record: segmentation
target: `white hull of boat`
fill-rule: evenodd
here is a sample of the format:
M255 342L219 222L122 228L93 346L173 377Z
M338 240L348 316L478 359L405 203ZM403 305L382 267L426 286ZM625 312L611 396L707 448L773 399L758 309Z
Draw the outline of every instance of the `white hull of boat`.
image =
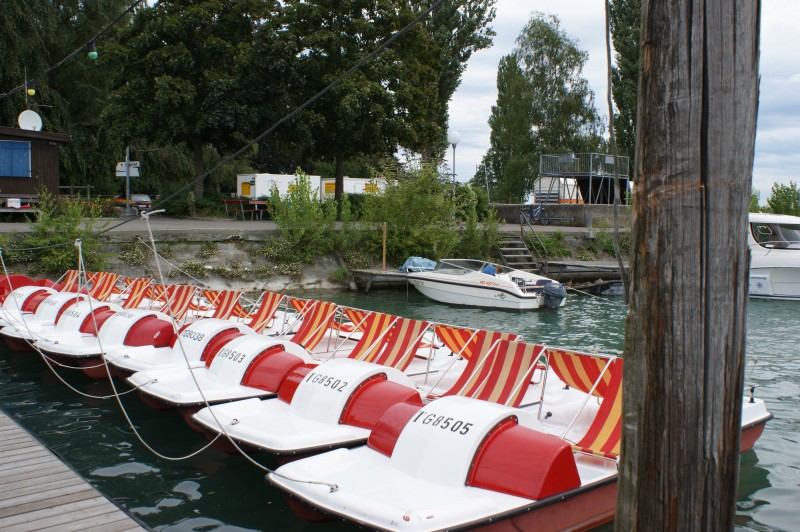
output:
M800 217L757 213L751 213L749 219L749 229L748 234L751 257L749 276L749 296L757 298L788 300L800 300Z
M410 273L407 280L425 296L437 301L449 304L513 310L535 310L545 307L553 308L563 306L566 300L564 286L548 278L531 273L480 261L465 259L442 259L434 270Z
M543 301L543 295L519 296L503 289L487 286L464 285L448 281L440 281L429 279L410 279L409 282L426 297L440 302L457 305L485 307L514 310L536 310L542 307Z
M749 277L749 294L751 297L771 299L790 300L800 300L800 267L762 267L762 268L751 266Z

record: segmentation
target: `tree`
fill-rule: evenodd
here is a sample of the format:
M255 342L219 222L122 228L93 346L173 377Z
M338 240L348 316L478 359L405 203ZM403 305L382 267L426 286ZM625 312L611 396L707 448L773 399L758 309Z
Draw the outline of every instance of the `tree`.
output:
M263 114L262 106L279 105L287 88L283 79L273 77L254 79L250 74L254 51L254 37L259 27L274 20L278 5L270 2L229 0L175 0L139 10L130 25L120 32L119 43L107 50L108 56L118 67L113 76L111 97L103 117L106 124L126 143L137 140L156 145L186 145L193 157L195 176L204 174L204 151L209 144L223 153L241 147L248 136L253 135ZM200 180L194 188L198 199L203 196L203 184ZM259 57L260 62L269 63L273 57Z
M772 212L776 214L784 214L797 216L800 215L800 190L795 182L790 181L789 185L784 185L780 183L773 183L770 196L767 200L767 202Z
M639 98L632 270L632 298L626 326L624 357L622 443L615 527L619 530L733 530L739 458L748 288L747 206L752 177L758 100L759 1L746 0L645 0L642 4L643 61Z
M560 22L556 16L535 13L517 39L517 47L501 60L498 72L498 99L489 121L491 128L491 149L484 158L483 167L490 170L500 199L520 201L531 190L538 173L538 161L542 153L595 151L603 145L602 134L604 129L599 115L594 106L593 94L586 79L581 74L589 55L560 29Z
M10 125L16 123L16 116L27 106L42 115L44 130L61 132L70 135L72 141L60 151L61 181L67 184L91 184L95 186L95 193L112 193L115 185L111 178L113 174L113 155L104 144L100 129L99 117L108 93L108 66L101 61L92 61L82 52L62 64L65 58L78 49L123 12L130 2L124 0L49 2L34 0L25 3L13 2L4 4L0 21L0 53L0 64L0 70L3 74L1 91L6 91L24 83L25 79L35 80L36 95L27 98L23 90L0 100L0 123Z
M634 162L638 88L640 60L641 10L641 0L611 0L609 4L610 24L610 31L615 52L615 65L612 65L612 95L617 111L614 117L615 135L619 154L627 156Z
M300 93L302 102L315 95L349 69L387 38L394 28L393 6L390 0L356 0L352 1L332 0L287 0L284 4L283 19L296 60L293 66L305 82ZM314 140L312 152L316 157L335 159L336 199L340 200L343 189L343 167L346 158L360 154L372 155L393 153L396 143L393 94L388 90L388 80L392 79L391 62L386 60L390 55L379 56L365 64L351 76L335 87L304 113L304 120L310 122Z
M497 202L522 203L532 183L530 177L535 174L538 161L534 161L535 143L531 130L533 106L531 86L520 68L516 55L512 53L501 60L497 78L498 93L497 104L493 106L489 122L491 129L491 150L483 159L482 164L491 169L490 173L493 177L492 195Z
M496 15L495 0L449 0L442 4L425 23L425 27L438 47L440 69L433 77L437 87L435 94L436 101L432 111L438 131L438 138L427 146L400 144L405 147L420 151L425 159L437 158L446 147L446 132L449 119L448 108L451 99L461 82L462 75L470 58L473 53L491 46L494 33L490 26ZM421 2L420 10L431 2ZM437 151L431 153L431 147Z
M752 187L750 195L749 212L761 212L760 201L760 193L758 189Z

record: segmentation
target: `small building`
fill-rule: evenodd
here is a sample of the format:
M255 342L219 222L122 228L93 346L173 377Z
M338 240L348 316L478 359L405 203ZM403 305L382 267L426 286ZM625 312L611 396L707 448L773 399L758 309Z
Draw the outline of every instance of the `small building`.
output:
M28 196L37 194L44 189L54 196L59 194L59 150L70 142L70 136L65 134L0 126L0 197L8 197L12 195Z
M377 194L385 189L386 181L385 179L352 178L347 176L343 176L343 192L347 194ZM335 178L322 178L323 196L333 197L335 193Z
M628 195L629 187L629 159L625 156L618 156L616 166L614 156L609 154L589 153L541 155L539 177L534 185L534 194L537 203L563 203L614 204L614 180L617 173L620 181L621 203L625 203Z
M276 174L258 173L256 174L241 174L237 175L237 180L236 195L253 199L264 198L270 196L273 187L277 188L278 193L283 197L295 189L297 176L289 174ZM316 190L318 195L321 188L320 184L321 180L321 176L307 175L312 190Z

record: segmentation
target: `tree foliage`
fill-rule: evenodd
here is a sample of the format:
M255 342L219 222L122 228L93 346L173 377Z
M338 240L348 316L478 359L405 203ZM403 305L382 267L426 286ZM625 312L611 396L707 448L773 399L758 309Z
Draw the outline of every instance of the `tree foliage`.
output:
M794 181L790 181L788 186L780 183L773 183L770 196L767 200L768 205L773 213L800 216L800 190Z
M517 39L517 46L510 54L502 58L498 72L498 99L489 120L491 128L491 148L484 158L475 179L477 185L487 175L493 185L492 200L519 202L531 191L538 172L538 161L542 153L584 152L598 150L603 144L601 118L594 106L594 97L587 80L581 74L589 56L560 28L560 22L556 16L535 13Z
M94 184L94 194L118 194L123 182L113 176L114 163L123 158L126 146L132 146L138 160L148 159L136 186L151 194L177 189L209 168L209 164L237 151L358 62L431 4L398 0L286 0L177 0L143 3L108 30L97 43L99 59L90 62L83 51L47 75L46 70L77 49L128 7L129 0L31 0L3 4L0 14L0 95L34 77L38 94L27 103L22 89L0 100L0 117L4 125L12 125L25 105L41 112L45 130L70 134L73 142L61 152L61 179L64 184ZM343 175L344 160L374 166L394 156L399 147L436 159L444 151L448 104L471 54L491 44L495 0L449 0L302 114L259 141L258 149L245 154L246 164L262 172L290 172L299 166L312 171L316 161L333 166L335 175ZM228 177L205 181L213 190L230 191L233 186ZM199 199L204 190L198 185L194 196Z
M410 256L422 256L434 259L450 256L458 241L458 234L454 217L455 209L452 189L448 181L440 176L434 165L425 165L414 176L390 180L382 196L372 195L365 198L362 221L373 228L366 236L368 244L374 252L380 250L382 233L381 226L383 222L388 222L386 247L388 259L399 264Z
M424 160L430 160L439 155L446 146L446 131L449 118L448 105L460 82L468 61L473 53L489 47L495 34L490 25L496 15L495 0L448 0L425 23L425 27L438 47L440 56L439 67L432 77L436 84L435 101L430 110L435 120L432 125L435 129L436 138L429 139L427 144L413 144L401 143L402 146L422 154Z
M614 118L616 140L619 154L627 156L633 161L635 149L638 86L640 58L641 12L641 0L611 0L609 9L610 29L615 56L615 63L612 67L612 95L617 111Z
M273 17L275 7L265 2L242 2L235 0L178 0L158 3L152 7L138 11L131 25L121 31L118 44L109 49L108 56L118 67L114 73L111 98L103 116L108 127L127 142L134 139L160 145L186 144L192 154L196 177L204 172L204 149L211 144L224 153L242 145L245 138L256 129L259 106L266 103L272 90L280 91L282 86L275 77L260 79L260 86L242 86L243 81L249 80L253 43L258 24ZM202 180L194 190L199 198L203 196Z
M751 190L749 206L749 212L761 212L760 199L760 193L758 189L752 188Z

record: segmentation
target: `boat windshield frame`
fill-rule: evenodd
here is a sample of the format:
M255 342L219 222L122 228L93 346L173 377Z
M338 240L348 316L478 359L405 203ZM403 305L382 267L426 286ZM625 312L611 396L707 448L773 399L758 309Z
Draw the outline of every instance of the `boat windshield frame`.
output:
M750 222L750 229L752 237L759 246L769 249L785 249L800 250L800 224L795 224L775 222Z
M488 264L493 264L485 261L474 259L443 259L439 261L434 269L435 273L440 273L454 275L463 275L469 273L479 272Z

